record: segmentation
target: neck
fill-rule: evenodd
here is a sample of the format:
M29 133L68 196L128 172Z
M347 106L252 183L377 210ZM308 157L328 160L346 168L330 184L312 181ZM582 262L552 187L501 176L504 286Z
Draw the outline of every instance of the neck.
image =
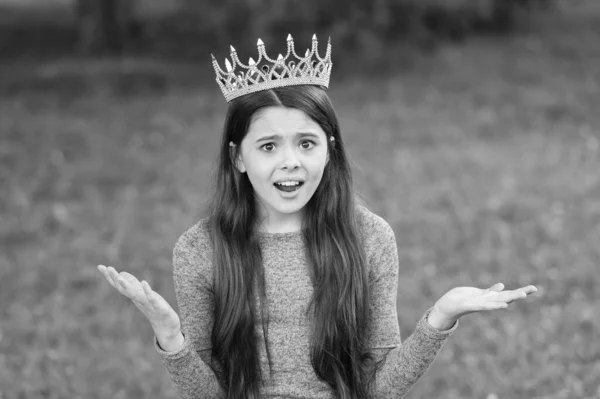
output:
M259 231L269 233L287 233L300 231L302 227L302 213L295 213L288 215L275 215L269 214L259 217L258 228Z
M258 229L263 232L270 233L283 233L296 232L301 230L301 222L289 221L274 223L268 223L268 220L264 220L261 224L260 222Z

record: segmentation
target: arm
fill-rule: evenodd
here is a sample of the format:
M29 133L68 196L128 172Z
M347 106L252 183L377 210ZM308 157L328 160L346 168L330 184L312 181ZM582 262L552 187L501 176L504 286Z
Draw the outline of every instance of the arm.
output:
M415 330L411 336L398 346L390 349L373 349L378 358L384 358L384 362L378 371L376 379L376 398L403 398L425 373L437 356L446 340L458 326L458 320L451 329L443 331L437 330L427 322L427 317L433 308L429 308L418 322Z
M173 352L162 349L155 335L154 340L154 346L160 357L181 397L185 399L212 398L220 398L225 396L213 369L209 366L211 359L211 346L210 337L212 329L213 318L212 314L213 306L212 288L200 271L211 270L213 264L207 263L206 248L201 247L201 242L190 232L196 230L195 226L179 238L173 251L173 276L178 307L181 317L183 345L176 345L181 343L181 337L175 337L173 342L162 342L166 349L176 348Z
M383 363L377 373L375 384L375 398L402 398L422 376L433 362L446 340L458 326L458 322L443 332L429 323L441 327L444 323L438 323L435 312L430 319L429 316L433 308L429 308L418 322L415 331L403 343L401 341L396 308L399 266L397 247L394 232L387 223L379 223L378 232L370 236L374 238L367 245L367 255L371 272L371 297L370 346L376 358L382 359Z

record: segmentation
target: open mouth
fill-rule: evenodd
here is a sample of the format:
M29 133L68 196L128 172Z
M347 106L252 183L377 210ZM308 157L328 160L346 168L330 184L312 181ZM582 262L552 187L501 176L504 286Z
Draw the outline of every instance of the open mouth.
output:
M305 183L303 182L289 182L287 183L274 183L274 186L279 190L285 192L292 192L297 190Z

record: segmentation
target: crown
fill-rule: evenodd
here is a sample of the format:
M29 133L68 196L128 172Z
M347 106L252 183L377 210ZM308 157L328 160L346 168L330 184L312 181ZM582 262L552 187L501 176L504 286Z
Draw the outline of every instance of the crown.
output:
M230 46L230 53L233 66L226 57L225 62L226 71L222 70L212 54L212 62L216 75L216 80L227 102L243 95L284 86L311 84L312 85L320 85L328 88L332 66L331 57L331 41L329 37L325 57L320 57L318 53L318 45L316 34L312 36L312 48L306 50L305 56L301 57L296 54L292 37L290 33L287 38L287 53L284 57L280 54L275 61L266 54L264 42L259 38L257 44L258 54L258 60L254 61L250 56L248 65L244 65L239 61L237 53L233 46ZM265 59L264 65L258 66Z

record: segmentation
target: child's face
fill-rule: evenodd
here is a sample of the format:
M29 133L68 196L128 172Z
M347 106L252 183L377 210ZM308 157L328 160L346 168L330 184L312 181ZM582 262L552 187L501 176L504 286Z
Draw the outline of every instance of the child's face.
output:
M300 222L303 208L313 195L321 181L324 169L329 159L326 134L319 125L298 109L281 107L269 107L260 111L251 123L247 134L242 141L237 166L240 171L247 174L259 203L259 214L261 218L267 217L268 224L272 227L278 225ZM300 181L300 185L288 188L291 192L284 191L285 187L275 184L283 181Z

